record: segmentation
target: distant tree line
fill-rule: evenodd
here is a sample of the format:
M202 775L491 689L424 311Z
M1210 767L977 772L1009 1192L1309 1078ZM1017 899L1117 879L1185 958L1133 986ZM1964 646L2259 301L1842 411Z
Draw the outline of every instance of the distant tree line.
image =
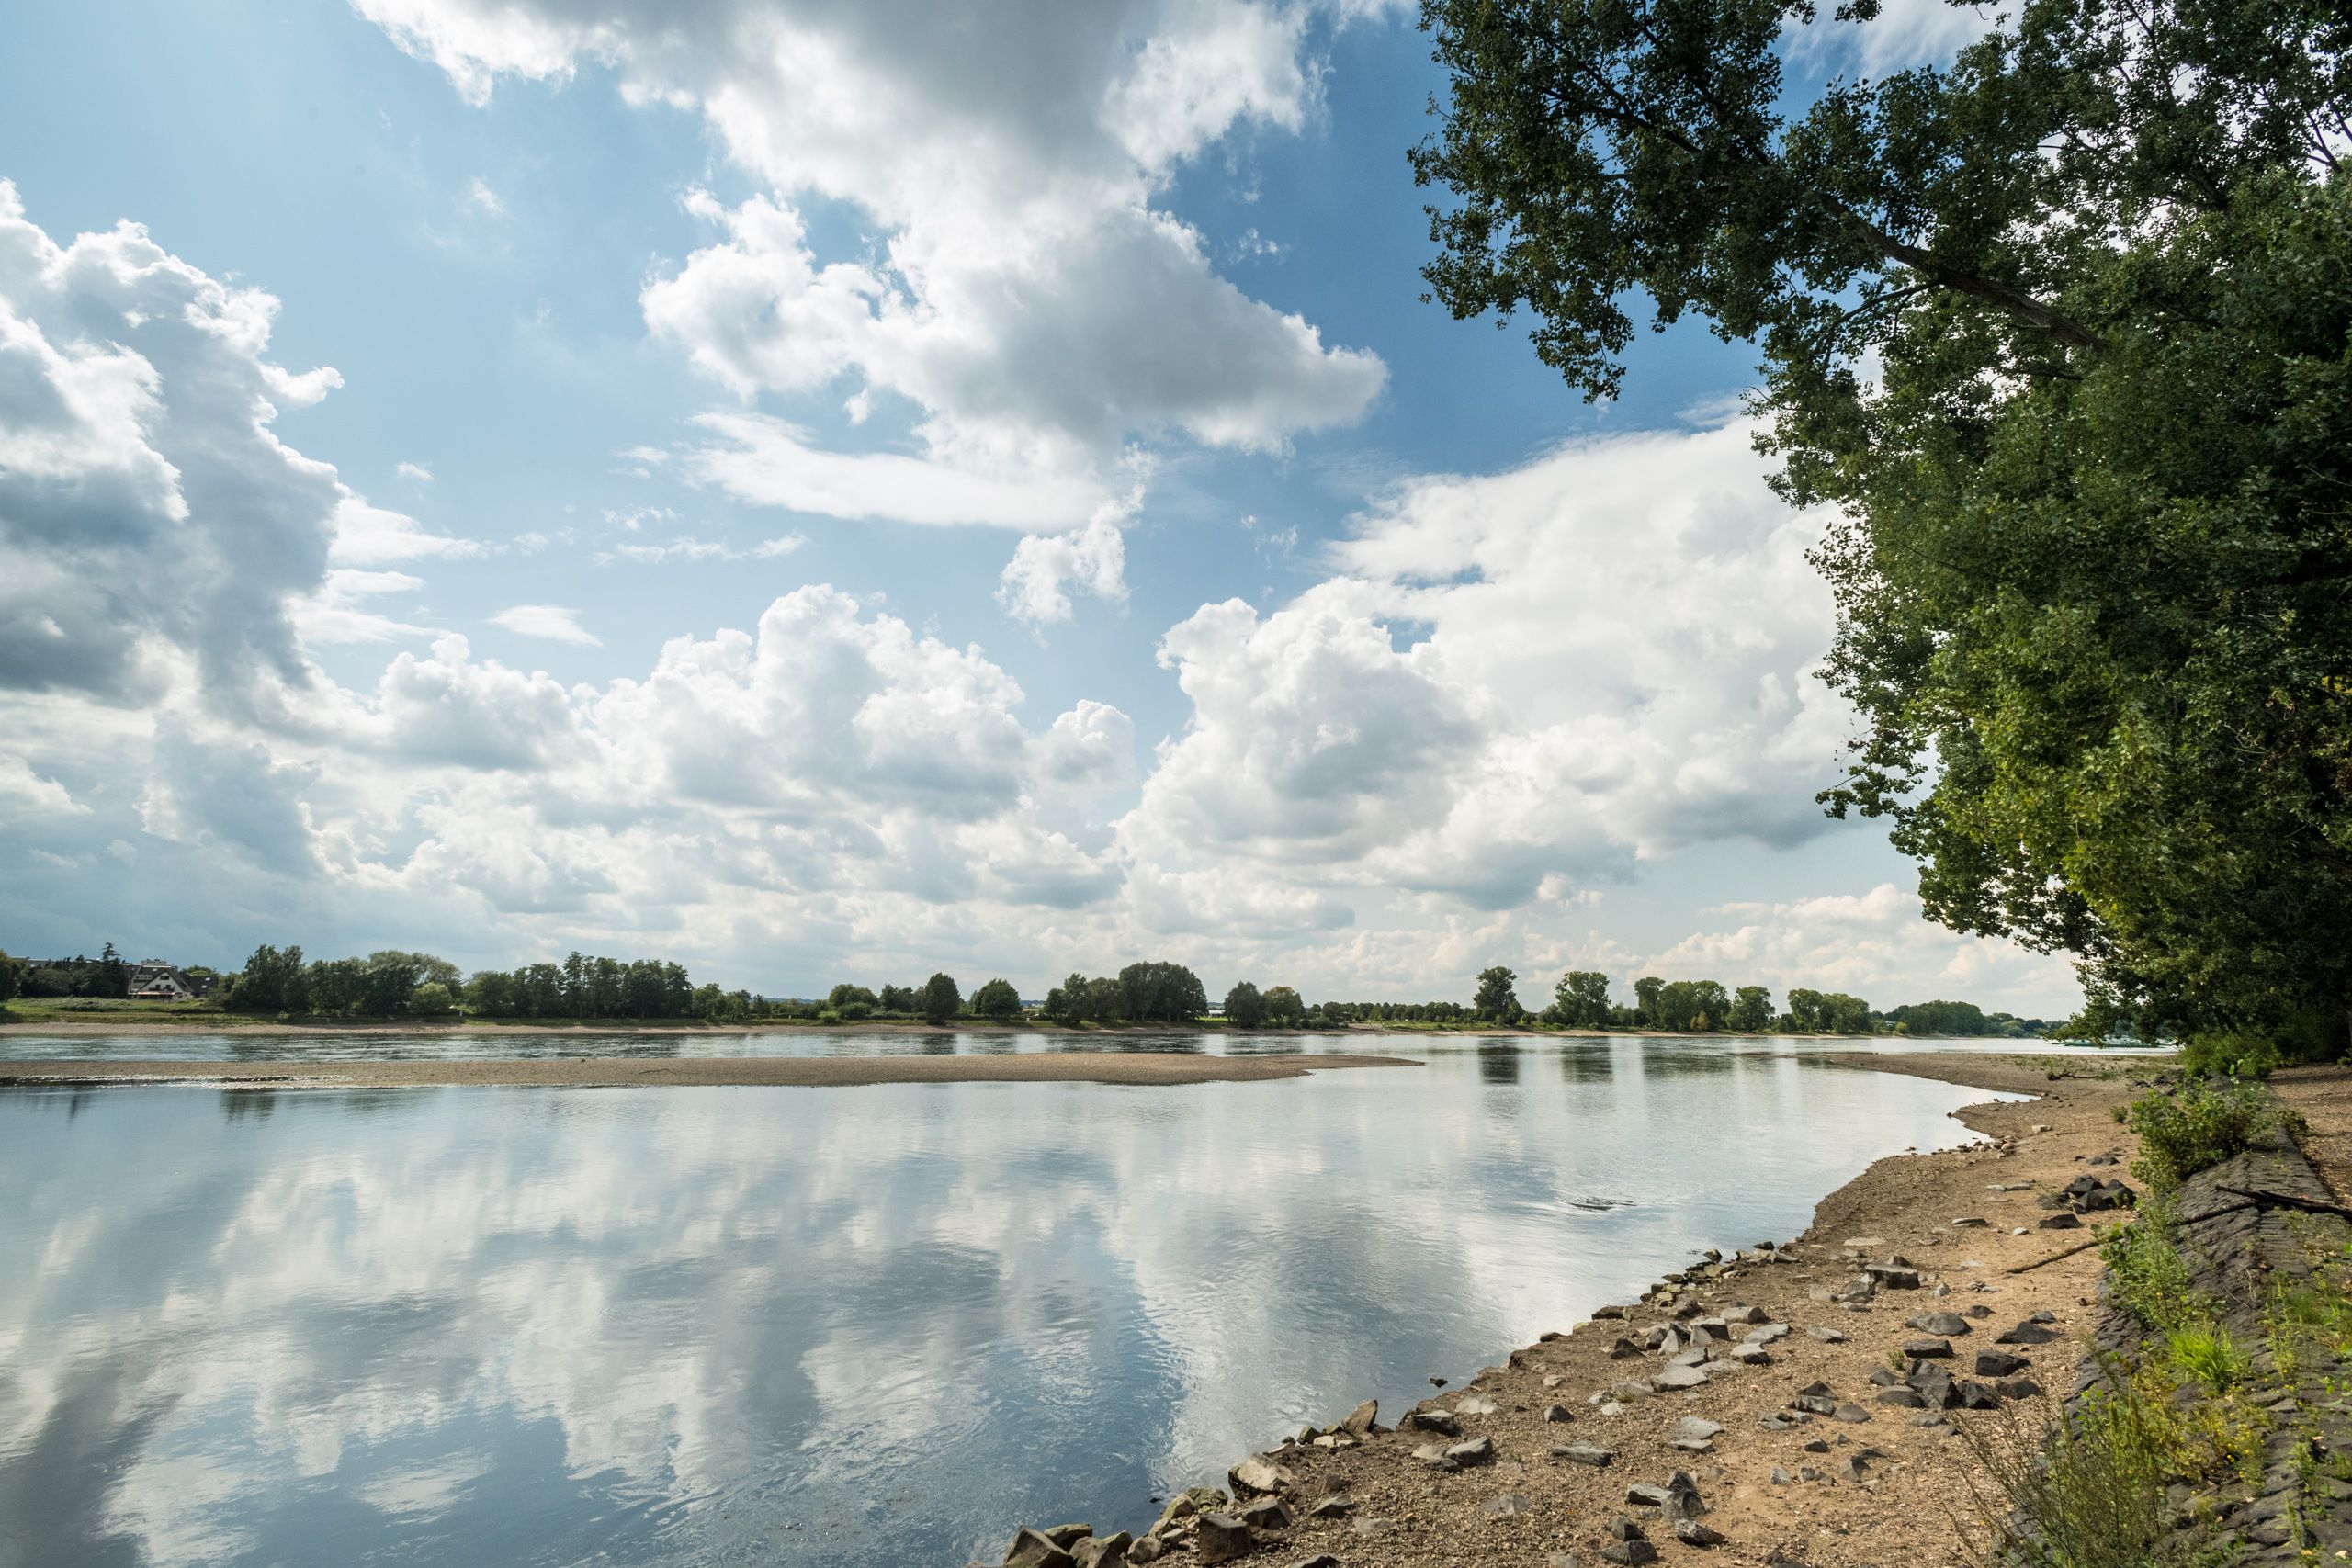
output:
M301 947L262 945L237 973L220 976L211 1003L239 1010L325 1017L472 1016L493 1020L686 1020L729 1022L772 1020L825 1023L900 1019L942 1024L962 1018L1008 1023L1027 1012L1013 984L992 977L966 998L954 976L939 971L917 986L837 984L821 999L774 998L693 981L683 965L654 959L623 960L572 953L562 960L462 976L455 964L428 953L387 949L361 957L307 961ZM1592 1031L1997 1037L2045 1035L2053 1025L1957 1001L1933 1000L1877 1011L1852 995L1793 987L1777 1012L1766 987L1645 976L1634 981L1630 1005L1612 999L1606 973L1571 969L1558 977L1548 1004L1532 1013L1520 1001L1516 972L1497 964L1478 974L1470 1001L1307 1003L1294 987L1240 981L1226 993L1221 1010L1226 1023L1242 1029L1340 1029L1361 1023L1458 1029L1489 1025ZM1130 963L1114 977L1071 974L1045 998L1038 1016L1060 1025L1193 1024L1212 1012L1205 987L1193 968L1166 960ZM109 942L99 957L32 963L0 953L0 1002L13 996L122 998L130 969Z

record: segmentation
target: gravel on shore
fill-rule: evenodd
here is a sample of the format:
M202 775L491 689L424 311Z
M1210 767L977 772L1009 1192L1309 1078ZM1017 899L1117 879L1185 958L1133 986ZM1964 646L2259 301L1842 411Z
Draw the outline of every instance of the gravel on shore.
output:
M1177 1568L1227 1560L1237 1550L1274 1565L1314 1562L1329 1568L1465 1568L1474 1562L1589 1567L1616 1562L1834 1568L1960 1568L1974 1560L1962 1533L1985 1528L1967 1426L1996 1441L2034 1439L2071 1386L2094 1315L2099 1257L2076 1247L2121 1213L2072 1214L2064 1191L2086 1173L2104 1179L2126 1168L2137 1142L2111 1115L2151 1064L1951 1054L1847 1056L1848 1065L2037 1096L2028 1102L1975 1104L1954 1113L1985 1140L1961 1150L1883 1158L1820 1202L1805 1235L1776 1247L1724 1236L1725 1253L1597 1319L1553 1335L1403 1412L1365 1407L1295 1435L1169 1504L1178 1517L1123 1559ZM1023 1538L1037 1563L1095 1561L1084 1540L1057 1560ZM1796 1124L1784 1136L1835 1143L1842 1128ZM1709 1358L1699 1376L1673 1346L1693 1344Z
M1407 1057L1339 1055L1222 1056L1191 1053L1117 1052L1059 1052L1013 1055L695 1058L574 1058L338 1061L32 1060L0 1063L0 1085L208 1084L227 1088L278 1089L441 1086L580 1087L787 1086L838 1087L888 1083L1077 1081L1125 1085L1174 1085L1295 1078L1316 1070L1423 1065Z

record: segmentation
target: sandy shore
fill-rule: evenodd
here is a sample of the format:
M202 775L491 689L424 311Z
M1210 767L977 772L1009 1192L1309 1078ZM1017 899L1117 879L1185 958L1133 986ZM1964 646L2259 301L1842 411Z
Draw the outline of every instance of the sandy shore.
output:
M2033 1101L1968 1106L1957 1118L1991 1140L1962 1150L1883 1159L1817 1205L1814 1226L1784 1246L1693 1269L1682 1285L1695 1318L1748 1306L1784 1329L1767 1341L1765 1364L1722 1366L1696 1389L1629 1393L1607 1410L1594 1401L1618 1384L1668 1372L1666 1354L1629 1352L1653 1325L1677 1321L1672 1301L1657 1299L1550 1337L1418 1406L1459 1434L1380 1428L1351 1446L1287 1442L1268 1452L1294 1522L1260 1529L1256 1560L1285 1565L1328 1552L1349 1568L1428 1568L1467 1563L1604 1564L1611 1518L1633 1516L1662 1562L1860 1568L1967 1563L1958 1521L1972 1514L1965 1475L1974 1463L1959 1425L1996 1424L2038 1433L2073 1383L2100 1267L2096 1250L2057 1257L2096 1230L2044 1228L2041 1201L2100 1159L2099 1176L2120 1174L2135 1141L2109 1114L2148 1064L1952 1054L1841 1058L1853 1066L2038 1096ZM1931 1412L1880 1403L1873 1380L1907 1342L1945 1338L1954 1380L1979 1378L1975 1357L2035 1313L2052 1314L2024 1343L2001 1346L2048 1394L2005 1398L1999 1410ZM1702 1547L1678 1540L1671 1521L1628 1500L1629 1486L1665 1484L1677 1470L1690 1475L1707 1509L1699 1521L1722 1540ZM1900 1258L1917 1267L1917 1283L1851 1303L1831 1300L1870 1262ZM1817 1382L1852 1414L1790 1419L1790 1403ZM1460 1469L1434 1469L1415 1451L1485 1439ZM1924 1333L1906 1320L1938 1311L1963 1314L1962 1332ZM1180 1529L1162 1562L1185 1565L1203 1559ZM1789 1139L1834 1141L1836 1126L1790 1126ZM1577 1444L1607 1453L1600 1464L1562 1452ZM1753 1331L1734 1322L1726 1349ZM1695 1450L1673 1443L1702 1432Z
M888 1083L1076 1081L1131 1085L1173 1085L1295 1078L1317 1070L1421 1066L1411 1058L1342 1055L1224 1056L1181 1053L1062 1052L1046 1054L919 1056L356 1061L47 1060L0 1063L0 1085L198 1084L252 1089L374 1088L432 1086L596 1087L772 1086L837 1087Z

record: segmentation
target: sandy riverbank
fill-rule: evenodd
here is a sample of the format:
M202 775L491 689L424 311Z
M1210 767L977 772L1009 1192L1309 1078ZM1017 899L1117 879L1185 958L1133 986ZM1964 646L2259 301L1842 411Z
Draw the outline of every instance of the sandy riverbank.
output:
M1182 1053L1061 1052L1001 1055L688 1058L552 1058L502 1060L306 1061L54 1060L0 1062L0 1085L193 1084L251 1089L362 1089L430 1086L607 1087L763 1086L843 1087L867 1084L1072 1081L1136 1086L1292 1079L1312 1071L1422 1065L1407 1057L1338 1055L1230 1056Z
M1605 1556L1612 1517L1634 1517L1661 1562L1877 1568L1966 1563L1956 1518L1968 1512L1969 1447L1955 1432L1962 1422L2047 1423L2071 1384L2090 1323L2099 1260L2093 1250L2013 1273L2092 1236L2093 1229L2047 1229L2041 1201L2100 1159L2099 1176L2120 1175L2135 1142L2110 1116L2145 1065L1955 1055L1842 1057L1847 1064L2039 1098L1964 1108L1958 1119L1992 1141L1956 1152L1884 1158L1820 1202L1813 1227L1786 1246L1693 1271L1682 1287L1700 1318L1747 1306L1789 1330L1764 1344L1768 1364L1723 1366L1696 1389L1631 1395L1607 1414L1592 1401L1617 1384L1667 1372L1666 1353L1627 1354L1619 1342L1676 1319L1672 1301L1626 1304L1623 1319L1594 1321L1531 1347L1418 1407L1447 1418L1459 1434L1380 1428L1354 1446L1283 1445L1268 1452L1295 1522L1260 1530L1251 1560L1287 1565L1328 1553L1345 1568L1423 1568L1484 1562L1598 1566L1646 1555ZM1879 1403L1872 1380L1909 1341L1946 1339L1954 1380L1977 1378L1976 1358L2007 1331L2044 1312L2051 1318L1997 1353L2023 1358L2021 1374L2049 1392L2005 1398L1998 1412L1932 1411ZM1707 1509L1698 1521L1723 1540L1703 1548L1677 1540L1671 1521L1627 1501L1630 1485L1666 1483L1678 1469L1690 1475ZM1826 1299L1856 1279L1862 1264L1901 1257L1917 1267L1919 1282L1849 1304ZM1789 1420L1791 1402L1816 1383L1827 1385L1849 1416ZM1435 1470L1415 1450L1485 1438L1491 1448L1457 1470ZM1965 1329L1929 1335L1905 1322L1925 1313L1960 1313ZM1690 1418L1719 1427L1696 1451L1672 1446ZM1178 1529L1163 1562L1214 1561ZM1838 1128L1791 1125L1790 1139L1835 1140ZM1607 1452L1599 1467L1559 1451L1575 1444ZM1725 1349L1755 1331L1735 1323Z

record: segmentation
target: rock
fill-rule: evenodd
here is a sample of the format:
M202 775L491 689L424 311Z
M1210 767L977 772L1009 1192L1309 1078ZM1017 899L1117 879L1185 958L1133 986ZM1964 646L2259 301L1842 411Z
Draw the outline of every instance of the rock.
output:
M1722 1544L1726 1538L1719 1532L1694 1519L1682 1519L1675 1522L1674 1534L1678 1540L1690 1546L1704 1548Z
M1970 1324L1964 1316L1952 1312L1935 1312L1919 1314L1905 1321L1907 1326L1926 1334L1948 1338L1970 1333Z
M1292 1568L1343 1568L1340 1560L1329 1553L1319 1553L1315 1556L1299 1562Z
M1790 1402L1789 1408L1811 1415L1827 1416L1834 1416L1839 1406L1839 1402L1833 1396L1801 1393Z
M1941 1338L1906 1340L1902 1347L1903 1356L1914 1359L1951 1359L1954 1353L1949 1341Z
M1996 1393L2004 1399L2024 1399L2039 1397L2043 1392L2038 1383L2028 1376L1999 1379L1992 1385Z
M1951 1228L1980 1228L1987 1226L1988 1222L1981 1217L1971 1216L1955 1219L1950 1222Z
M1891 1263L1868 1263L1864 1265L1864 1273L1881 1289L1918 1289L1921 1282L1919 1269L1905 1264Z
M1770 1473L1769 1484L1777 1485L1792 1485L1793 1478L1784 1468L1774 1467Z
M1869 1422L1871 1418L1868 1410L1859 1405L1850 1404L1839 1404L1832 1413L1832 1419L1849 1424L1860 1424Z
M1076 1560L1068 1551L1038 1530L1024 1527L1017 1532L1003 1559L1006 1568L1076 1568Z
M1809 1337L1820 1342L1829 1344L1838 1344L1847 1342L1847 1336L1833 1327L1815 1325L1808 1327L1806 1331Z
M1497 1414L1499 1407L1492 1401L1483 1397L1466 1396L1458 1401L1454 1410L1456 1416L1477 1416Z
M2073 1213L2058 1212L2048 1215L2040 1222L2038 1228L2049 1230L2071 1230L2082 1228L2082 1222Z
M1730 1352L1731 1360L1742 1366L1761 1366L1772 1364L1772 1356L1760 1344L1742 1343Z
M1147 1565L1157 1562L1164 1553L1165 1548L1159 1540L1148 1536L1135 1541L1127 1550L1125 1562L1130 1565Z
M1466 1441L1455 1443L1444 1450L1444 1456L1457 1466L1468 1466L1490 1462L1495 1456L1495 1448L1491 1438L1481 1437Z
M1743 1337L1743 1343L1762 1346L1770 1344L1788 1337L1792 1331L1787 1324L1773 1322L1766 1322L1753 1327Z
M1846 1249L1853 1251L1870 1251L1884 1247L1886 1244L1883 1238L1872 1236L1849 1237L1842 1245Z
M1074 1550L1077 1542L1092 1535L1090 1525L1080 1523L1057 1526L1037 1532L1065 1551Z
M1615 1456L1612 1450L1585 1441L1575 1444L1553 1447L1549 1456L1555 1460L1599 1469L1605 1468L1613 1461Z
M1449 1380L1443 1377L1436 1376L1430 1376L1428 1381L1431 1386L1442 1389L1447 1385Z
M1678 1421L1671 1433L1672 1438L1683 1439L1710 1439L1725 1430L1722 1425L1697 1416L1686 1416Z
M1418 1410L1408 1413L1401 1424L1404 1427L1436 1433L1449 1437L1457 1437L1461 1434L1459 1425L1453 1414L1442 1410Z
M1376 1427L1378 1408L1377 1400L1368 1400L1356 1406L1340 1424L1340 1432L1359 1438L1369 1436Z
M1641 1348L1629 1339L1621 1337L1612 1343L1606 1353L1611 1359L1623 1359L1636 1357L1643 1353Z
M2029 1318L2011 1329L1996 1337L1996 1345L2041 1345L2057 1341L2063 1337L2044 1327L2032 1318Z
M1601 1549L1600 1556L1604 1562L1614 1564L1630 1565L1648 1564L1657 1561L1656 1549L1645 1539L1636 1538L1632 1540L1611 1542Z
M1973 1410L1987 1410L1998 1407L1999 1397L1994 1389L1980 1382L1973 1381L1961 1381L1955 1384L1955 1394L1960 1407Z
M2006 1378L2025 1371L2030 1364L2027 1358L1997 1350L1984 1350L1977 1353L1973 1369L1979 1377L1993 1378Z
M1669 1366L1653 1376L1649 1383L1657 1390L1685 1390L1699 1387L1706 1382L1707 1374L1702 1368L1693 1366Z
M1108 1537L1083 1540L1076 1544L1073 1551L1079 1568L1125 1568L1131 1560L1130 1554L1135 1544L1133 1538L1127 1532L1122 1531Z
M1228 1471L1227 1479L1235 1496L1274 1494L1290 1489L1296 1482L1293 1472L1264 1455L1256 1455L1245 1460Z
M1603 1529L1610 1538L1618 1541L1646 1540L1645 1532L1629 1517L1621 1515L1613 1517Z
M1565 1406L1555 1404L1546 1406L1543 1412L1543 1419L1548 1423L1566 1423L1573 1420L1573 1414Z
M1623 1305L1611 1305L1600 1306L1591 1314L1593 1320L1617 1319L1622 1321L1626 1315L1626 1310Z
M1720 1316L1697 1318L1690 1326L1699 1335L1712 1340L1728 1341L1731 1337L1728 1324Z
M1894 1405L1909 1408L1925 1408L1928 1402L1920 1393L1906 1386L1898 1386L1883 1390L1876 1397L1876 1403L1884 1405Z
M1530 1512L1532 1506L1523 1495L1507 1493L1489 1501L1484 1507L1484 1516L1488 1518L1511 1517Z
M1228 1515L1212 1513L1201 1516L1194 1539L1198 1561L1204 1564L1216 1564L1240 1559L1254 1551L1255 1542L1248 1527L1238 1519Z
M1323 1497L1307 1509L1309 1517L1320 1519L1336 1519L1344 1517L1352 1512L1357 1506L1351 1497L1343 1493Z
M2030 1180L1990 1184L1987 1190L1998 1193L2015 1192L2030 1190L2035 1184Z
M1826 1439L1817 1438L1807 1441L1803 1446L1804 1451L1819 1454L1827 1454L1831 1450L1831 1444Z
M2129 1186L2118 1180L2109 1180L2079 1198L2077 1207L2086 1212L2099 1212L2136 1206L2137 1193Z
M1446 1454L1446 1445L1435 1442L1421 1444L1412 1450L1412 1458L1428 1468L1449 1472L1460 1469L1459 1464Z
M1671 1472L1667 1485L1668 1500L1663 1506L1663 1512L1668 1518L1695 1518L1708 1512L1709 1507L1701 1497L1694 1480L1687 1472L1678 1470Z
M1815 1466L1800 1466L1798 1472L1798 1481L1805 1483L1816 1483L1826 1479L1825 1473Z
M1152 1528L1151 1534L1161 1534L1167 1526L1199 1514L1214 1512L1226 1506L1230 1502L1226 1493L1211 1487L1196 1486L1188 1489L1170 1499Z
M1829 1298L1833 1301L1846 1303L1864 1302L1872 1299L1878 1292L1877 1282L1871 1275L1865 1274L1853 1278L1832 1292Z
M1295 1517L1288 1506L1278 1498L1261 1498L1239 1511L1238 1517L1254 1529L1271 1530L1286 1529L1295 1522Z
M1833 1472L1838 1479L1850 1482L1860 1482L1867 1477L1867 1462L1864 1456L1858 1454L1845 1459L1836 1467Z

